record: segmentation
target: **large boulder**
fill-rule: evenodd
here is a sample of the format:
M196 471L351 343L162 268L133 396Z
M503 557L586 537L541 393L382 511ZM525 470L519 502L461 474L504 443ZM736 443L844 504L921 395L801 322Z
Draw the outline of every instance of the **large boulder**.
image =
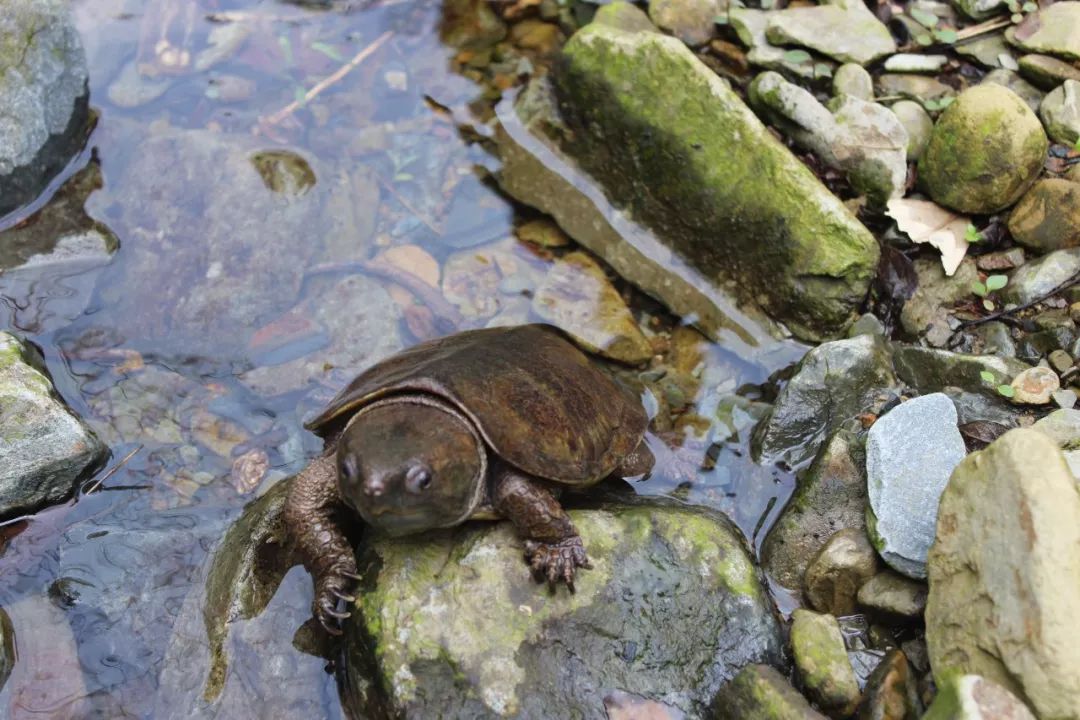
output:
M819 339L837 334L852 320L877 266L878 248L872 236L802 163L772 136L729 86L676 39L651 32L629 32L595 23L576 33L565 47L553 79L563 119L574 132L561 136L563 147L589 175L598 180L617 206L657 234L662 256L683 258L714 285L734 292L746 304L758 304L802 338Z
M935 678L942 681L954 674L977 674L995 682L1029 703L1039 717L1069 720L1080 718L1080 646L1076 642L1076 624L1080 608L1080 491L1055 441L1038 431L1021 429L1011 431L984 450L968 456L956 469L940 500L936 539L928 558L930 592L926 612L927 642Z
M1004 209L1016 201L1036 180L1043 166L1049 143L1040 121L1020 97L1005 87L992 83L971 87L959 95L938 120L919 166L920 182L935 201L952 209L968 213L991 213Z
M1043 253L1080 246L1080 184L1056 177L1038 181L1023 197L1011 212L1008 222L1009 231L1017 242L1039 253Z
M509 523L472 525L413 539L372 541L361 566L370 568L346 632L344 698L353 715L370 718L376 706L395 718L437 718L554 717L605 718L604 695L622 690L676 707L690 716L702 716L721 686L748 663L782 666L782 631L761 578L742 537L722 516L682 507L649 504L570 512L589 552L594 568L580 572L574 595L561 588L554 595L533 581L522 559L521 545Z
M0 332L0 458L0 517L32 510L63 500L72 494L78 482L107 459L108 450L86 426L65 406L56 393L39 354L11 334Z
M63 0L8 0L0 13L0 106L4 109L0 121L0 216L34 199L81 148L85 140L88 117L86 60L81 41L70 16L69 4Z

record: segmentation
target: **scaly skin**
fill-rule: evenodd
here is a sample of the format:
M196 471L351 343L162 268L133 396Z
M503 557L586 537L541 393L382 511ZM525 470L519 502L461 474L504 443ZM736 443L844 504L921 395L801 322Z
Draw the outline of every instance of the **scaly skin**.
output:
M340 612L336 610L338 598L351 602L355 599L347 591L359 577L354 554L341 528L339 515L351 512L341 504L338 493L335 453L329 452L311 462L294 480L284 507L284 520L296 542L298 551L305 567L314 579L315 591L313 606L315 617L330 634L340 634L339 621L349 616L349 612Z
M552 589L561 579L573 592L576 567L591 568L580 537L570 519L550 491L539 481L508 467L497 468L493 486L493 502L495 510L513 523L519 535L525 539L525 557L538 581L546 579Z

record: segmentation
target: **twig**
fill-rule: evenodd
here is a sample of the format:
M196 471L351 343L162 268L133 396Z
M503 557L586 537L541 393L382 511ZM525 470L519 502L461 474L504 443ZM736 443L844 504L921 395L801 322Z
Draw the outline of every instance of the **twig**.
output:
M375 176L376 181L385 189L392 194L397 201L434 233L438 237L443 237L443 231L437 228L432 221L416 208L408 201L389 183L376 173Z
M91 487L84 494L90 494L96 491L103 483L106 480L116 473L120 469L137 453L144 447L140 445L130 452L108 471L99 478L95 480Z
M303 100L295 100L268 118L260 119L259 126L275 126L303 107L328 88L338 82L370 56L393 35L393 31L386 31L335 72L318 83L306 92Z
M957 31L957 43L984 34L1003 28L1007 27L1013 23L1009 17L993 18L982 23L970 26Z
M962 328L975 326L988 322L1004 318L1012 319L1010 316L1043 302L1074 285L1080 283L1080 272L1077 272L1066 281L1055 287L1055 288L1031 301L1012 308L995 313L985 317L963 322L960 326Z

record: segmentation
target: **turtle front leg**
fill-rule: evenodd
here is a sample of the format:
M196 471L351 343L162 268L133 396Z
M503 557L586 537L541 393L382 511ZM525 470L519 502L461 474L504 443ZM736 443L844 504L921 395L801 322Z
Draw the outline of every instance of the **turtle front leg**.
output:
M313 577L315 589L313 611L316 618L330 634L340 635L339 621L350 616L348 612L338 612L337 607L339 598L351 602L355 599L347 591L359 577L354 554L338 522L337 516L341 506L337 491L335 454L331 453L313 460L293 481L284 508L284 518L288 532L295 542L304 566Z
M525 558L539 582L546 578L552 590L561 579L573 592L575 571L577 567L587 568L591 567L580 537L567 514L549 490L545 488L542 482L509 468L503 468L495 478L492 495L495 509L514 524L519 535L525 539Z

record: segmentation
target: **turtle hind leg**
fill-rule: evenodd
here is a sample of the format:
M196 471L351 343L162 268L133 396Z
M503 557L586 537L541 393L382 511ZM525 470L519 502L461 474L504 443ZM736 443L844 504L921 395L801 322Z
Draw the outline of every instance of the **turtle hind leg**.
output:
M295 543L302 562L313 578L315 587L313 609L316 619L331 634L340 634L339 621L347 617L349 613L337 611L338 599L353 601L348 591L358 577L354 553L338 521L338 514L342 508L337 492L335 455L331 453L315 459L294 478L284 507L284 517L287 531Z
M568 516L551 492L545 487L543 482L511 468L504 467L496 471L492 496L495 509L514 524L518 533L525 541L525 557L538 581L547 580L553 590L559 581L565 582L570 590L574 590L575 569L591 567L581 539Z

